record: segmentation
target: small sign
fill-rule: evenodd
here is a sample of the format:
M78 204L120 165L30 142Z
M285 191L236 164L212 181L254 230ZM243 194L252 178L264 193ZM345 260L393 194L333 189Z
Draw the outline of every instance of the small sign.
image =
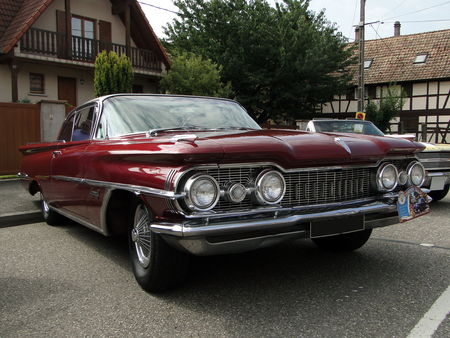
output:
M426 214L430 212L429 202L432 201L430 197L418 187L413 186L404 191L400 191L397 203L397 207L399 215L400 222L405 222L415 218Z
M367 113L361 112L356 112L355 117L356 119L365 120L366 114Z

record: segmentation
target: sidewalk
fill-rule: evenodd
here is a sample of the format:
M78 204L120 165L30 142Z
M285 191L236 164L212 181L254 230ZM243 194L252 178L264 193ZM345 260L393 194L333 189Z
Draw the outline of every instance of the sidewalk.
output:
M32 196L23 188L20 180L16 179L10 180L0 180L0 228L5 227L43 221L40 210L39 197L38 195Z

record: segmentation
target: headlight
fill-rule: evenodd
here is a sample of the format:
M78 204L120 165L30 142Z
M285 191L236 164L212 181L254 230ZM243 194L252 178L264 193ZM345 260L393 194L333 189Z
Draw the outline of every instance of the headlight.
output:
M213 208L217 203L219 199L220 195L219 186L216 180L212 177L208 175L202 174L196 174L189 178L186 183L184 189L185 195L185 201L187 205L190 209L197 210L209 210Z
M394 165L389 163L385 163L378 169L377 174L377 184L378 190L388 192L394 190L398 183L398 173L397 169Z
M278 171L268 169L261 172L258 176L256 180L256 189L255 193L257 201L261 204L276 204L280 202L284 196L286 190L286 186L284 178Z
M419 187L424 183L426 177L425 170L423 166L420 162L414 161L409 164L407 168L407 172L409 177L409 180L411 184Z

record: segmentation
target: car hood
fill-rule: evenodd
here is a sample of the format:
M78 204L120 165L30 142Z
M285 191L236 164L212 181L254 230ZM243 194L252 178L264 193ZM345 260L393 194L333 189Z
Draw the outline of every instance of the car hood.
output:
M152 155L153 161L157 158L163 161L179 161L181 157L184 162L193 162L206 163L217 162L221 163L274 162L288 168L316 165L327 165L375 161L390 155L412 154L424 148L420 144L407 140L373 136L330 133L312 133L288 130L255 130L253 131L203 132L172 134L167 134L157 137L144 139L140 136L136 135L127 138L125 143L123 139L109 144L111 154L133 156Z

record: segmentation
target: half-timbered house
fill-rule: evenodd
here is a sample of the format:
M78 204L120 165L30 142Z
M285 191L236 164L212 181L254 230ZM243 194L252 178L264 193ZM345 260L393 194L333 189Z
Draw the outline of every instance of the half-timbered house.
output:
M386 94L389 85L393 84L403 91L404 99L404 104L397 121L401 122L404 132L416 132L420 123L434 124L448 124L450 117L450 29L407 35L400 35L400 24L396 22L393 37L365 41L365 99L377 102ZM354 86L349 89L346 94L335 96L333 101L321 107L322 113L330 113L329 117L354 117L357 110L357 87L358 79L356 65L353 70L355 74L353 82Z

